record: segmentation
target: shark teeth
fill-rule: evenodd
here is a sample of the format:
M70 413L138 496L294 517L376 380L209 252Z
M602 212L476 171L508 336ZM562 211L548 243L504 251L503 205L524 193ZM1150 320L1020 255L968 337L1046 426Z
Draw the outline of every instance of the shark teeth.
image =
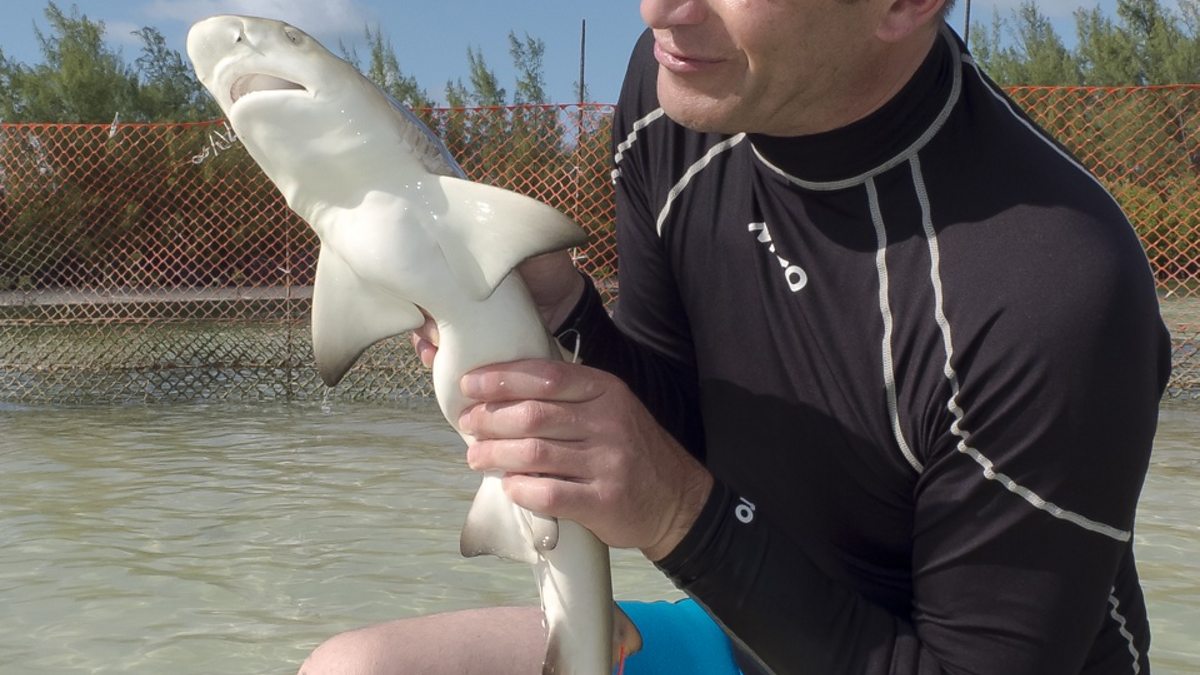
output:
M230 91L231 102L235 102L242 97L251 93L263 91L288 90L307 90L304 86L292 81L265 74L255 73L241 76L234 81Z

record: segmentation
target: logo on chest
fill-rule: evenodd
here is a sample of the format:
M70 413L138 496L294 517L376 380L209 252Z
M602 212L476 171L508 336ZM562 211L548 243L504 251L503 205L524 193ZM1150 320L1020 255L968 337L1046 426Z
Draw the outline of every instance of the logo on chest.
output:
M768 252L774 256L782 271L786 282L790 290L794 293L804 289L808 282L808 276L804 269L786 259L778 253L766 222L755 222L749 224L748 229L752 233L757 233L757 241L766 246Z

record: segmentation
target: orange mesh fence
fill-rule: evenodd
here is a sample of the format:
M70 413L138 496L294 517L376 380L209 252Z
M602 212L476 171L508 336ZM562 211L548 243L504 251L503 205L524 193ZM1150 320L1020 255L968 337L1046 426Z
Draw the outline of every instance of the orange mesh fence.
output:
M308 323L318 243L306 224L293 213L223 121L196 124L116 125L0 124L0 400L65 402L150 400L343 398L383 400L430 393L428 378L404 340L398 338L371 350L340 387L327 391L314 372ZM581 264L602 279L611 276L615 261L608 139L612 106L543 107L424 111L425 120L444 137L473 179L517 190L557 206L591 231L593 243L576 253Z
M1144 245L1158 284L1164 316L1172 332L1174 345L1173 374L1167 395L1200 399L1200 262L1200 84L1147 87L1019 87L1008 90L1011 96L1040 125L1048 131L1098 177L1123 207Z
M326 398L388 400L430 393L428 379L403 338L374 347L335 390L325 389L313 367L308 322L317 249L315 238L256 166L224 122L192 124L114 125L0 124L0 401L37 402ZM1173 395L1200 396L1200 224L1197 182L1200 87L1012 90L1016 99L1090 167L1123 203L1147 246L1177 343ZM580 264L597 279L608 300L614 299L616 263L608 138L612 106L575 105L422 111L423 118L442 136L471 178L526 193L562 209L590 232L590 244L576 253Z

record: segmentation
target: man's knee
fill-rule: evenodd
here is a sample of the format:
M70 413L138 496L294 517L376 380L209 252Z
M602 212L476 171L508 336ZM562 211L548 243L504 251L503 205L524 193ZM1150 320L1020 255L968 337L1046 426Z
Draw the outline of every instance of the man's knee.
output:
M376 652L381 646L367 636L369 629L362 629L339 634L328 639L313 650L300 667L299 675L382 675L385 671L381 670L384 662Z

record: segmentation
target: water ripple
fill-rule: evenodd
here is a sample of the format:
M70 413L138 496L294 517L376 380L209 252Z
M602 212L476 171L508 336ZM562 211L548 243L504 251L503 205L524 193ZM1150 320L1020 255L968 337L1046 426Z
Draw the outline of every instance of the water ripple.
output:
M0 409L0 551L0 673L28 675L76 673L288 673L324 636L365 623L461 607L537 602L528 567L489 559L464 560L457 555L457 533L479 479L464 467L461 443L430 404L401 409L343 404L241 406L192 404L165 407ZM1139 514L1137 547L1155 629L1156 672L1200 671L1194 640L1200 626L1200 487L1200 413L1167 408ZM644 560L630 552L613 552L618 597L678 597L678 593Z

